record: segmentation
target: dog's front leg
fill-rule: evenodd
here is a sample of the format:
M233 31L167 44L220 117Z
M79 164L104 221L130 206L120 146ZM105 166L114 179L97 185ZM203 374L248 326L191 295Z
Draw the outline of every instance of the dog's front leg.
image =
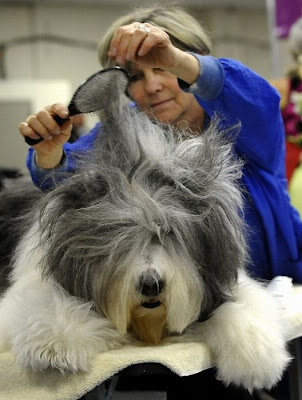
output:
M227 385L232 382L249 390L264 388L271 388L281 377L283 372L290 360L286 347L285 334L279 315L278 306L267 289L241 272L239 278L238 286L233 293L235 300L226 302L216 309L212 317L207 321L203 323L202 334L203 339L208 345L213 354L218 371L217 377Z
M96 354L119 346L127 341L125 337L119 334L106 318L102 318L91 309L91 305L69 295L56 283L51 280L41 281L36 273L22 281L16 281L0 302L0 318L1 322L0 333L0 349L4 349L10 346L19 363L23 367L29 367L35 370L43 370L49 368L56 368L62 371L86 371L89 367L90 361Z

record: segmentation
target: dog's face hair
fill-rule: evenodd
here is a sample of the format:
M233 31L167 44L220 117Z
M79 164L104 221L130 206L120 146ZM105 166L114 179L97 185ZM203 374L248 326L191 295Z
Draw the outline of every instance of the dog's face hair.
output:
M241 176L241 162L234 157L232 151L232 141L226 139L226 134L219 132L217 120L199 137L189 136L183 140L187 132L178 132L170 127L153 123L143 114L126 107L121 115L107 119L102 137L90 159L84 158L81 171L66 182L47 194L41 205L41 219L42 241L47 251L42 266L45 276L52 276L72 295L93 301L98 312L110 318L121 332L136 328L131 322L138 309L145 311L157 308L164 311L165 329L169 332L182 332L191 322L208 317L214 309L231 295L231 287L236 282L238 269L245 266L247 254L242 217L242 201L238 183Z

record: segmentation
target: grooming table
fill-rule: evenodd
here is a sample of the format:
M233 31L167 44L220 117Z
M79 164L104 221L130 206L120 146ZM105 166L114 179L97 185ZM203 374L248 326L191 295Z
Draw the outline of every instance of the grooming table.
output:
M23 371L15 362L14 356L8 352L0 354L0 400L74 400L78 399L93 400L110 399L117 377L124 374L175 374L182 377L193 375L210 368L215 367L212 361L210 352L207 347L197 339L189 343L174 343L155 346L125 346L117 350L112 350L96 356L88 372L73 374L69 373L62 375L59 371L53 370L42 372ZM300 358L299 340L294 340L302 335L302 285L295 285L290 287L286 294L276 294L283 303L284 313L284 323L289 324L290 330L289 340L293 342L296 359L290 368L291 396L290 400L302 400L302 394L301 382L302 378L302 370L300 366ZM105 382L110 382L109 387L105 388Z

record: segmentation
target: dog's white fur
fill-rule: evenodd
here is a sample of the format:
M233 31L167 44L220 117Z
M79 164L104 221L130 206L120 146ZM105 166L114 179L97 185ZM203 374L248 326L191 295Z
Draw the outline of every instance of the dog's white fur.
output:
M256 388L270 388L275 385L282 375L281 369L289 364L290 358L284 347L284 341L287 334L286 327L280 325L280 311L275 300L264 286L247 276L246 272L241 272L235 294L236 302L226 302L216 309L213 315L209 320L202 323L192 325L181 338L181 342L196 340L197 337L209 346L214 356L214 361L218 371L217 378L227 384L232 383L245 387L251 392Z
M21 366L41 370L51 367L64 371L86 371L96 353L113 349L136 340L155 342L201 340L209 346L218 369L218 376L225 384L234 383L251 391L256 388L270 388L279 380L290 360L286 347L286 336L280 321L278 307L269 291L260 283L250 278L245 271L247 257L241 216L242 200L237 182L240 177L240 165L231 156L232 144L222 142L216 124L200 137L191 137L183 141L175 138L175 132L168 132L134 111L115 111L116 119L109 117L109 126L105 126L105 141L98 150L101 154L95 165L88 165L88 171L73 178L45 196L37 212L31 215L31 227L21 240L14 255L10 286L0 300L0 350L11 349ZM100 187L98 181L106 188L98 194ZM194 324L204 317L205 321Z

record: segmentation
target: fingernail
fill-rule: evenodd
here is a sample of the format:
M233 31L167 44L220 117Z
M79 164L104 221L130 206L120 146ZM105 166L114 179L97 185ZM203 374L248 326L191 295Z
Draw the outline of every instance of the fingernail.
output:
M47 140L51 140L52 138L52 136L50 135L47 136L43 139Z
M64 118L65 118L69 115L67 111L62 111L61 113L61 117Z
M113 56L115 56L117 51L115 47L113 47L110 51Z

